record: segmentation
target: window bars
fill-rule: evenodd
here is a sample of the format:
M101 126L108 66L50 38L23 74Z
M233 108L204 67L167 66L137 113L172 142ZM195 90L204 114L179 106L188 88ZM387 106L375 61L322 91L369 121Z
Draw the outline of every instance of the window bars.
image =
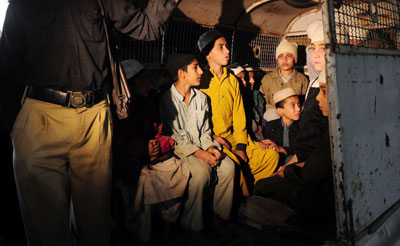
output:
M136 59L144 65L161 66L168 61L168 55L173 52L192 53L196 55L199 59L200 64L206 64L205 58L199 52L197 48L197 41L201 34L211 29L215 28L223 34L227 40L231 56L231 63L249 64L254 67L271 68L276 67L275 56L275 50L281 39L281 37L258 34L253 34L248 32L238 31L236 32L232 29L221 27L214 27L204 26L190 22L170 21L167 26L163 35L159 40L150 42L140 41L127 37L122 37L121 44L121 55L123 60L128 59Z
M400 22L399 18L400 4L400 0L334 0L335 32L334 39L336 44L343 45L347 45L363 47L377 48L395 50L400 50Z

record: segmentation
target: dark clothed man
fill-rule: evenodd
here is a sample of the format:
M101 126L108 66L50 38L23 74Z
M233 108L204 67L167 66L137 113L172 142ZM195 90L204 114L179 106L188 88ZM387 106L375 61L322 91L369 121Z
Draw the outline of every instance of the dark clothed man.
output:
M110 73L105 34L100 8L97 0L41 0L37 1L13 0L9 5L0 42L0 86L20 84L28 86L25 100L13 126L11 134L14 148L14 170L23 219L29 245L73 245L73 235L70 225L72 221L78 245L109 245L110 211L109 207L111 167L111 115L104 91L110 84ZM176 5L173 0L150 0L143 11L129 0L102 0L105 8L106 16L113 28L136 39L149 40L157 39L161 35L163 25ZM16 95L5 95L12 98Z

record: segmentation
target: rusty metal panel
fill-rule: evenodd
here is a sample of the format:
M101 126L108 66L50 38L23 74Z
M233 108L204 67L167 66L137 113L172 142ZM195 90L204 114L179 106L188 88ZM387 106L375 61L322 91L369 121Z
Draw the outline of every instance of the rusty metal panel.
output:
M378 222L382 223L386 218L382 219L385 212L393 209L397 210L400 199L400 109L398 103L400 96L400 52L398 52L398 38L390 39L379 37L379 43L376 35L370 35L371 31L385 31L395 32L397 37L399 23L398 12L391 12L390 21L381 17L379 13L385 13L382 6L391 6L390 11L399 6L399 1L378 1L375 7L382 9L378 13L378 22L374 24L360 14L365 12L365 3L375 1L334 1L343 5L334 7L333 1L329 0L323 4L323 16L327 54L328 97L330 104L330 116L329 116L332 153L334 166L336 195L338 238L344 242L359 245L359 241L367 235L375 233ZM342 31L338 27L347 27L346 37ZM345 13L346 18L338 17L338 13ZM353 6L353 11L348 10L348 6ZM363 21L369 22L368 27ZM370 44L373 39L374 45Z
M358 232L364 229L387 209L400 199L400 108L397 104L400 98L400 85L398 79L400 75L400 58L387 56L354 55L350 56L341 54L336 56L336 80L337 88L336 97L338 101L337 105L340 110L336 110L336 118L340 123L337 130L340 135L340 143L337 149L342 152L343 176L346 202L351 216L354 232ZM377 64L385 64L388 66L377 66Z

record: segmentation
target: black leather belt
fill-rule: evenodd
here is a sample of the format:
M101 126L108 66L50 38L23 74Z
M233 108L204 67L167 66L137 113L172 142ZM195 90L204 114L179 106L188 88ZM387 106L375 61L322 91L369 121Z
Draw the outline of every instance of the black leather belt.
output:
M30 98L51 103L57 104L65 107L76 108L87 107L91 107L96 104L106 99L106 94L104 90L90 91L84 92L86 93L80 92L76 92L70 91L66 92L47 88L42 88L38 87L28 86L26 96Z

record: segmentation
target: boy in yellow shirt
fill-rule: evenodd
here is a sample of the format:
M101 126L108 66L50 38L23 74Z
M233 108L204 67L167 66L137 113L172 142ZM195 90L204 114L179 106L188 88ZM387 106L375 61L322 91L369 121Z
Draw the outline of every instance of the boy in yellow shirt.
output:
M215 30L211 30L201 35L198 41L198 47L200 51L206 58L209 67L205 69L200 86L201 91L208 95L210 101L212 116L213 131L215 140L224 146L223 151L237 163L241 163L242 170L246 175L247 183L241 175L241 184L244 195L249 195L247 185L251 186L259 179L271 176L275 170L279 159L278 153L272 149L262 150L260 143L256 142L248 136L246 128L246 118L238 81L234 75L228 72L226 66L229 61L229 51L226 40L221 33Z

